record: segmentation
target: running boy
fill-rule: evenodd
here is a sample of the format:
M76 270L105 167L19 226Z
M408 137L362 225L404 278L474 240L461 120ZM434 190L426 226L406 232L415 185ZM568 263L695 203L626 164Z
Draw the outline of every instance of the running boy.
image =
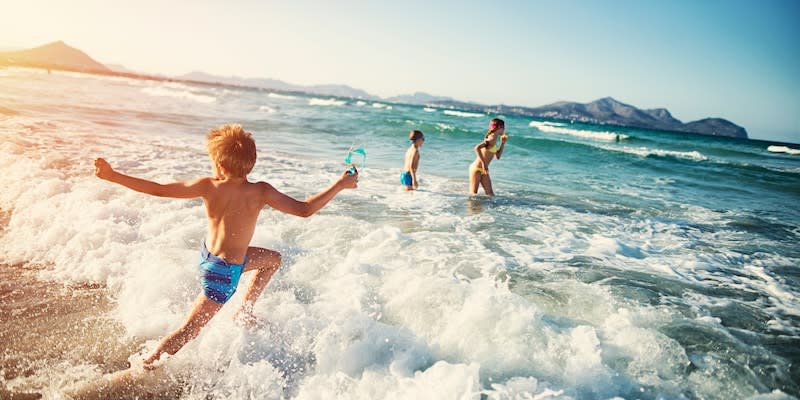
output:
M418 130L412 130L409 134L409 139L411 143L405 154L405 161L404 172L401 174L400 181L407 191L418 189L418 182L416 174L418 168L420 156L419 149L424 143L425 139L423 133Z
M204 177L195 180L162 184L118 173L102 157L95 160L96 176L139 192L156 196L183 199L202 197L208 220L208 231L201 252L202 290L182 326L162 339L156 348L144 361L145 368L151 369L163 353L174 354L197 335L200 331L232 296L236 289L241 272L256 271L245 293L244 302L236 317L246 323L253 323L252 306L281 263L281 255L276 251L249 246L260 211L267 205L282 212L307 218L323 207L343 189L356 188L358 173L349 176L346 172L328 188L304 201L298 201L282 193L266 182L249 182L246 177L256 162L256 148L252 136L236 123L212 129L207 135L207 150L212 162L212 176Z

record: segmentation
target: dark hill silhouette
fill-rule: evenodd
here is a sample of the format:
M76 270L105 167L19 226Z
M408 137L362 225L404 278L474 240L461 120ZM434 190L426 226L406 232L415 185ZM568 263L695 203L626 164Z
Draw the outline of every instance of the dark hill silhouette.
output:
M627 127L694 133L706 135L742 138L748 138L746 130L742 127L724 119L718 118L707 118L685 124L671 115L668 110L662 108L646 110L639 109L631 105L620 102L610 97L605 97L589 103L563 102L558 102L539 107L495 106L482 106L459 102L443 102L438 105L455 107L473 111L515 114L543 118L583 122L597 124L606 124Z
M100 73L107 73L112 71L104 65L94 60L85 53L64 43L63 41L58 41L38 47L30 49L7 52L0 52L0 65L13 65L54 69Z

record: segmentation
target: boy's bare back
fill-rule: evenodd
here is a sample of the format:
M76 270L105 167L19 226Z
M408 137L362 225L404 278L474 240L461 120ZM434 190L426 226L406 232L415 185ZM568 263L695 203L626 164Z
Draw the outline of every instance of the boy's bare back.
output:
M205 242L207 247L210 252L232 263L242 263L253 235L259 213L267 203L266 198L269 185L263 182L251 183L245 179L237 178L209 178L201 179L200 185L205 187L202 195L208 220L208 230Z

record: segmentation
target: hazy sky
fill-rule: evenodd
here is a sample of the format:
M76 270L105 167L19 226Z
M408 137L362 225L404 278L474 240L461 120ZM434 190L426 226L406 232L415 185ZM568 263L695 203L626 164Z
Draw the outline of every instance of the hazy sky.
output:
M0 46L30 48L61 39L103 63L116 63L141 72L180 75L197 69L214 74L277 79L296 84L343 83L383 97L420 91L483 103L537 106L563 100L585 102L608 96L641 108L665 107L684 122L711 116L725 118L746 128L751 138L800 142L800 0L681 0L413 1L281 1L141 0L128 2L103 0L0 0Z

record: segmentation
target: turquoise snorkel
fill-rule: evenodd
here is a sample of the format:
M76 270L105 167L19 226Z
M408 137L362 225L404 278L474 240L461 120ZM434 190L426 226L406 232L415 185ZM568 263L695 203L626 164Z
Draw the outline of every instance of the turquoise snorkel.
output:
M350 165L348 172L349 176L355 174L357 171L352 159L353 155L361 155L361 167L364 169L366 161L366 150L362 147L355 148L351 146L344 160L346 164Z

